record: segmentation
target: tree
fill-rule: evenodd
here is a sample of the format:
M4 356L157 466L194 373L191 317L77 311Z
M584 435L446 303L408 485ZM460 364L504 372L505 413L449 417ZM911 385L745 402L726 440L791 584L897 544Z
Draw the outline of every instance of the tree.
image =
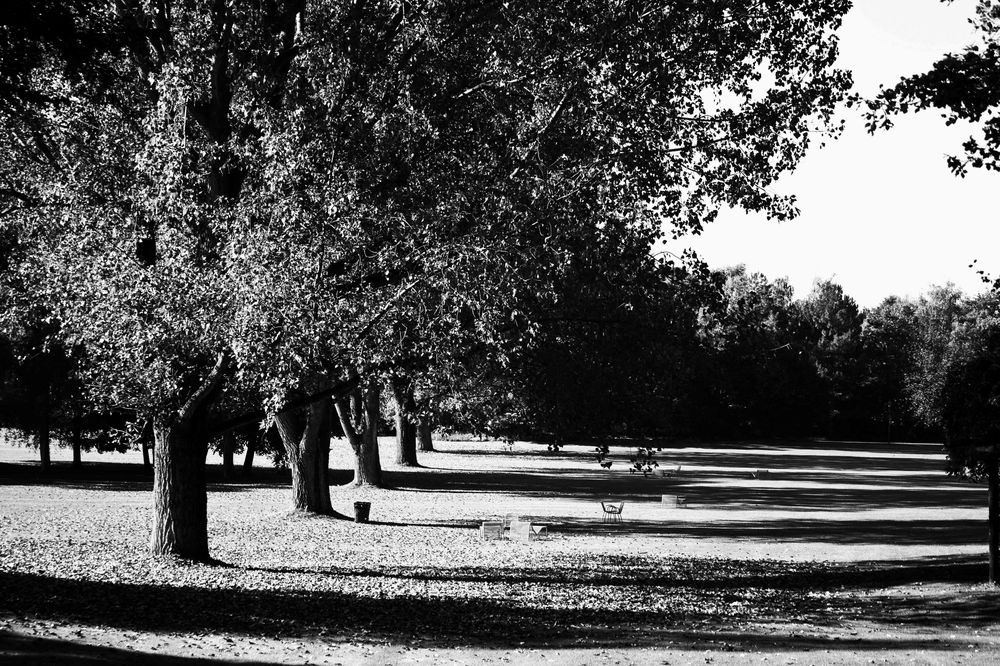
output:
M1000 303L995 294L977 302L973 307L971 317L956 326L948 350L943 359L943 377L940 394L925 397L938 403L941 421L944 428L950 473L977 481L986 481L988 489L989 563L989 582L1000 586L1000 448L1000 328Z
M915 413L926 425L940 425L942 421L940 396L942 395L946 372L946 358L952 343L952 336L955 326L968 310L961 291L951 284L941 287L934 287L919 299L916 310L917 326L916 330L917 340L912 369L908 374L906 382L908 394Z
M912 437L916 430L916 425L906 390L907 382L915 357L919 331L916 312L918 306L908 300L897 297L889 297L877 306L865 312L861 337L860 380L858 390L864 403L870 406L867 417L872 423L883 422L886 440L891 442L894 431L898 438Z
M378 425L380 413L380 385L378 381L371 381L357 388L347 397L339 397L334 403L343 432L354 455L354 477L351 485L359 487L382 487L383 483L378 444Z
M845 294L841 286L829 280L816 280L811 293L798 304L807 327L809 340L809 351L820 378L825 385L828 403L824 429L828 436L851 432L857 429L863 407L859 402L858 392L860 364L856 363L861 350L861 337L863 317L855 301Z
M718 306L703 311L699 329L708 353L697 387L706 407L699 419L703 431L725 436L812 434L820 427L828 407L812 357L808 323L793 300L793 291L787 280L779 279L772 282L760 273L748 273L742 265L722 271L722 298Z

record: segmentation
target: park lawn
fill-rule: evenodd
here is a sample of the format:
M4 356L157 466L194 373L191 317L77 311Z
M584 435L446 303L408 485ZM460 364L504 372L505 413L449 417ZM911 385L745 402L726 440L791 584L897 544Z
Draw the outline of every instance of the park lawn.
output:
M939 446L840 442L762 442L677 447L660 454L664 467L683 471L675 478L630 474L622 452L609 471L597 466L584 445L555 452L528 443L438 442L438 452L421 454L422 469L395 469L389 440L383 440L383 462L394 490L332 489L334 508L348 514L355 500L372 502L372 524L290 515L287 475L260 467L253 478L223 485L218 466L210 474L209 527L214 566L153 560L146 552L151 516L151 485L134 454L85 457L85 469L74 471L55 454L56 468L44 479L31 464L32 450L0 446L0 663L192 663L233 660L261 663L859 663L995 663L1000 656L1000 592L979 582L985 580L986 490L945 476ZM550 525L550 539L528 543L480 541L478 522L509 512ZM603 524L600 499L625 500L622 524ZM332 466L346 465L345 443L334 442ZM683 508L660 502L663 494L688 500ZM334 479L346 483L351 473L339 470Z

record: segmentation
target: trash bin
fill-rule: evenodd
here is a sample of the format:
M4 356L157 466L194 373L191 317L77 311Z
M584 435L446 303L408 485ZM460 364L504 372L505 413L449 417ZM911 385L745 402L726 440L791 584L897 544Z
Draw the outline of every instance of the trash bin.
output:
M371 503L369 502L359 502L354 502L355 522L360 523L365 523L369 522L369 518Z

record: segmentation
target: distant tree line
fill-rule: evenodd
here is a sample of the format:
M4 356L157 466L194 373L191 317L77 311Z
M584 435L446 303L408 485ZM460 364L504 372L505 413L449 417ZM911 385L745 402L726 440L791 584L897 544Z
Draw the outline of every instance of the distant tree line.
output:
M942 441L942 421L925 408L926 388L940 368L940 357L953 344L953 328L984 313L992 297L966 298L953 286L934 287L915 301L893 296L873 308L863 309L832 280L818 280L809 294L797 300L785 279L772 280L739 266L715 272L693 263L695 270L659 265L662 280L631 284L633 299L610 302L579 288L588 281L572 280L560 307L550 310L542 332L511 366L457 385L443 402L442 420L453 428L512 438L536 439L557 444L578 441L613 442L617 439L803 437L892 441Z

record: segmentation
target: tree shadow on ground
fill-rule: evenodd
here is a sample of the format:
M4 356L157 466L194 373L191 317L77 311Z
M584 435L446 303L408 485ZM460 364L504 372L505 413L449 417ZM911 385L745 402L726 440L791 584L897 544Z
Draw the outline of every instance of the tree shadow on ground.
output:
M949 652L968 649L968 641L918 637L900 638L866 638L804 635L799 633L777 634L760 634L751 632L648 629L646 635L639 640L623 641L620 633L605 627L593 627L590 639L585 642L562 639L557 636L545 641L504 645L489 645L486 649L527 648L541 651L565 649L620 649L654 647L663 650L709 650L726 652L751 651L774 653L823 650L866 651L893 653L906 650ZM31 637L11 632L0 632L0 659L5 664L20 666L34 665L55 666L105 666L141 664L156 666L205 666L237 663L248 666L271 666L277 662L198 658L162 655L153 653L90 645L57 639ZM407 639L406 647L454 647L428 640L423 645ZM336 645L339 640L324 638L323 643ZM482 648L477 643L467 647Z
M709 591L763 589L799 592L890 588L917 583L977 584L987 579L988 565L984 555L951 555L902 560L870 561L859 563L792 563L773 560L734 560L695 558L674 558L666 571L651 570L641 556L610 555L596 558L585 567L462 567L442 568L398 566L363 569L344 567L244 567L248 570L282 575L291 573L327 577L348 577L498 584L577 585L612 588L641 584L649 588ZM1000 597L1000 589L994 589L994 597ZM995 615L991 621L1000 621Z
M951 479L943 473L921 475L916 477L868 476L851 477L843 474L772 474L761 480L751 480L746 470L729 474L747 481L739 485L722 486L719 482L726 474L695 472L674 478L646 477L636 474L544 468L529 472L412 469L387 472L387 477L397 488L436 493L485 493L505 496L552 497L599 502L611 498L632 503L659 502L662 495L683 495L690 503L719 508L778 509L794 511L829 511L858 510L886 507L979 507L985 504L982 487ZM795 485L784 481L800 482Z
M739 486L721 486L717 484L700 484L696 481L672 484L670 492L663 493L681 495L692 505L733 509L811 511L852 511L876 508L980 508L986 506L986 490L984 486L951 482L941 475L934 480L927 479L923 482L911 480L860 479L846 484L843 479L819 480L809 477L810 484L801 486L769 485L767 481Z
M0 662L11 665L80 666L92 665L97 666L131 666L138 663L154 666L202 666L226 664L234 664L230 659L204 659L162 655L154 653L99 646L57 639L29 636L0 630ZM265 662L253 661L239 661L242 666L268 666Z
M540 606L525 604L498 585L494 594L473 598L425 596L384 597L364 596L336 591L289 589L203 588L63 579L32 574L0 573L0 611L20 618L111 627L130 631L265 634L278 637L333 635L356 641L417 641L425 645L497 648L568 645L575 647L616 646L639 644L705 649L722 640L739 649L778 651L803 648L848 649L952 649L966 646L915 637L838 641L822 636L762 635L744 627L753 622L807 621L812 628L840 627L845 613L856 616L859 605L869 603L856 597L785 594L790 590L814 590L823 584L808 567L791 577L765 577L766 590L751 600L742 615L721 617L718 608L731 608L730 600L747 601L746 588L758 583L758 578L739 574L717 593L709 594L678 579L661 598L667 607L651 608L639 600L628 609ZM537 585L552 578L527 570L523 582ZM861 608L861 617L892 617L880 608ZM639 575L632 583L649 594L649 586ZM976 604L996 603L996 595L984 595ZM840 578L873 574L846 571ZM705 579L703 583L716 585L721 582Z
M47 471L43 472L37 465L14 463L0 463L0 485L27 486L52 486L73 489L104 491L143 492L152 491L152 471L146 471L142 464L106 462L86 462L81 468L73 468L69 463L56 463ZM249 477L243 476L238 467L237 476L226 480L221 465L206 465L206 478L210 492L239 492L257 488L290 485L292 479L288 470L261 467L255 468Z
M680 537L778 542L824 543L851 545L902 545L951 546L985 544L985 520L948 519L877 520L795 519L790 518L693 522L665 519L659 520L629 519L626 507L622 523L603 523L600 519L584 520L574 516L547 516L538 518L537 522L553 525L549 530L556 534L599 536L654 535L670 538Z
M87 462L80 468L74 468L67 463L53 464L49 471L43 472L37 465L16 463L0 463L0 485L23 486L51 486L70 489L102 491L147 492L152 490L152 472L147 472L140 463ZM238 465L235 477L227 479L221 465L211 464L206 466L206 479L209 492L243 492L260 488L291 487L291 475L289 470L270 467L255 467L248 477ZM331 486L344 485L353 480L353 471L344 469L330 469ZM391 480L394 472L387 472L386 477Z

